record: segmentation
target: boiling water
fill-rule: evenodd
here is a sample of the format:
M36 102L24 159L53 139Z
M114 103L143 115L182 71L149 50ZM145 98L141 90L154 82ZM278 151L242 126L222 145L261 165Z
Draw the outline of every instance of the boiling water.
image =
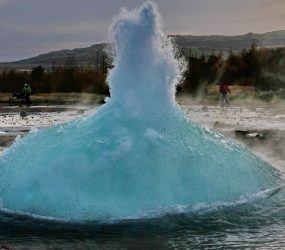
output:
M259 210L275 213L273 208L280 208L283 212L282 193L276 195L278 202L268 197L274 195L283 183L281 173L243 147L223 136L202 128L188 120L175 102L175 88L180 72L180 63L175 58L172 46L161 30L159 16L154 3L148 2L140 8L131 12L124 10L114 21L112 28L112 35L116 49L115 66L109 74L108 81L111 87L111 98L93 115L58 126L31 133L18 141L4 153L0 160L0 192L2 211L2 225L8 225L5 230L28 224L32 228L36 225L32 221L45 220L49 229L49 224L77 223L76 229L83 225L100 230L103 224L109 224L108 228L120 227L119 234L125 233L132 239L132 226L125 221L132 221L133 226L140 221L140 227L147 227L152 233L153 227L159 226L158 237L162 238L170 232L163 231L175 227L179 233L184 232L188 238L209 229L203 227L209 222L210 231L217 227L222 230L221 235L225 235L225 230L242 227L243 216L248 216L250 226L267 222L267 217L262 214L258 223L254 219ZM173 245L187 241L183 235L181 241L173 242ZM274 225L270 216L270 225ZM283 225L283 218L278 221ZM177 238L174 232L173 241Z

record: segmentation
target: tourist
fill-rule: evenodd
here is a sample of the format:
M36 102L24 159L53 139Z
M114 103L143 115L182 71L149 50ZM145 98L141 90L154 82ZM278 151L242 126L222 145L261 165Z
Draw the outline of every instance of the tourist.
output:
M227 83L225 82L223 82L220 86L221 102L221 104L222 108L225 104L228 105L229 105L228 93L232 93L231 92L229 88Z
M31 89L29 85L27 84L25 84L23 89L22 91L22 95L23 93L25 97L25 101L26 105L29 105L31 102L30 97Z

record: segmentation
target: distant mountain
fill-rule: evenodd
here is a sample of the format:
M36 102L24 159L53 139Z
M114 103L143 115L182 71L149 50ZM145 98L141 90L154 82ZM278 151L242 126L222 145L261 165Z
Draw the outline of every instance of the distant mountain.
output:
M205 54L218 53L221 51L225 53L231 51L240 51L245 48L249 48L253 42L259 47L281 47L285 46L285 30L281 30L279 31L268 32L262 34L250 33L242 35L231 36L217 35L196 36L188 35L171 35L173 41L184 55L194 54L198 55ZM52 68L50 67L64 65L67 63L73 63L84 66L92 66L100 64L104 56L104 48L109 45L105 43L96 44L86 48L80 48L69 50L54 51L49 53L26 59L9 63L0 63L0 69L21 68L31 68L40 65L47 68Z
M66 64L73 64L85 66L92 65L96 65L100 64L104 55L104 48L109 44L103 43L99 44L96 44L86 48L78 48L70 50L68 49L57 51L50 52L45 54L43 54L30 58L13 62L7 63L0 63L0 69L9 68L31 68L36 66L41 65L46 68L50 68L54 66L62 66Z
M240 51L246 48L250 48L253 42L258 47L285 47L285 30L279 30L281 31L276 31L264 33L263 34L249 33L242 35L231 36L217 35L198 36L186 35L172 35L174 41L183 52L186 53L194 49L197 49L208 52L211 51L212 54L213 51L222 51L226 52L231 50L234 51Z

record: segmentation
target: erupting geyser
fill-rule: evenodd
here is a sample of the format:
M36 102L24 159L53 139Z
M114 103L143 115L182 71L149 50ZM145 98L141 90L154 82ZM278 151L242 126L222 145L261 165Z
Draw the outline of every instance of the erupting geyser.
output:
M154 4L149 1L139 9L132 12L124 11L113 25L112 31L116 49L115 67L111 71L108 79L111 86L111 99L93 115L62 125L29 134L9 148L0 159L0 193L2 209L13 211L72 220L97 220L126 218L161 214L189 209L198 204L215 204L219 202L234 203L243 198L280 185L282 180L279 172L243 147L220 135L201 128L187 120L174 100L175 94L174 88L179 74L179 63L174 57L172 48L160 29L159 17Z

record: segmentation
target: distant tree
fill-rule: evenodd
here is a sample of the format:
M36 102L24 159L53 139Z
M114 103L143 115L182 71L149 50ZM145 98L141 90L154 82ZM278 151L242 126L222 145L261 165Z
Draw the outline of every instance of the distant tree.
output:
M38 83L42 81L44 74L44 68L40 65L38 66L33 68L31 73L32 81Z
M259 81L259 79L261 67L258 56L258 53L256 49L256 44L254 43L253 42L250 49L247 53L243 53L241 56L242 61L243 61L246 66L245 70L243 72L244 78L253 83L253 85L257 85Z
M203 77L203 65L205 66L206 61L204 56L203 56L199 58L192 56L188 58L188 67L184 74L184 81L181 85L178 90L187 92L193 95L195 95L199 89L200 83Z
M76 61L76 57L73 55L68 54L67 58L65 62L65 68L69 68L76 67L77 65Z
M205 65L205 79L210 83L214 82L217 77L217 73L219 68L219 64L220 58L214 54L213 54L209 56Z
M112 64L112 58L109 57L105 51L103 51L102 55L101 66L102 67L100 67L103 73L103 74L107 75L108 69L109 69L113 67Z
M56 66L57 68L56 63L56 59L53 58L52 60L51 67L51 71L54 72L56 71Z

